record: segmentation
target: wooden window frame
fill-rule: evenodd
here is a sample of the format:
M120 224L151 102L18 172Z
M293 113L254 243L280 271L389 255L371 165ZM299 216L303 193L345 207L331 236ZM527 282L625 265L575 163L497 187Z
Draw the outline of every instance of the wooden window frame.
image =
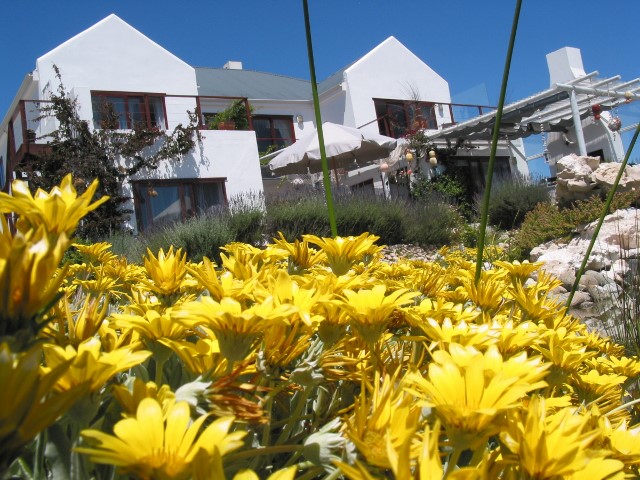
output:
M424 124L417 127L420 128L437 128L437 121L434 109L436 103L432 102L405 100L391 99L373 98L377 118L379 127L379 133L383 135L390 136L397 139L398 137L389 123L389 105L394 105L403 109L405 120L405 132L399 136L405 135L414 129L411 124L412 120L410 110L410 106L428 107L431 112L430 118L424 119ZM385 113L379 116L379 107L384 104Z
M144 106L144 110L143 114L147 128L158 128L166 130L168 129L168 120L165 100L167 95L163 93L139 92L107 91L91 91L92 109L94 99L102 97L119 97L124 100L125 108L125 116L127 124L127 129L134 129L129 111L129 98L142 98L142 105ZM152 125L149 104L149 98L160 98L162 106L164 119L164 125ZM95 121L95 112L93 112L94 116L94 123Z
M290 136L291 143L285 145L285 147L295 143L296 139L294 126L293 123L293 117L288 115L252 115L252 121L254 124L256 120L261 120L266 119L270 121L270 125L271 137L258 137L256 134L256 139L259 143L260 140L270 140L272 145L276 145L275 140L279 140L275 137L274 130L274 125L273 120L288 120L288 125ZM255 126L254 129L255 132Z
M151 211L151 204L143 205L141 198L141 189L152 189L156 187L166 187L177 186L179 194L181 213L180 221L184 221L196 215L198 210L197 197L194 193L195 187L199 185L214 184L218 184L222 190L222 202L221 206L225 209L228 205L228 201L226 189L226 177L199 178L171 179L154 179L136 180L131 182L133 194L135 215L138 231L153 230L154 226L152 221L153 215ZM192 209L193 213L190 216L186 209L186 202L185 191L189 191L191 200L193 202ZM142 220L143 208L145 211L144 215L149 221L146 229L143 227L144 223Z

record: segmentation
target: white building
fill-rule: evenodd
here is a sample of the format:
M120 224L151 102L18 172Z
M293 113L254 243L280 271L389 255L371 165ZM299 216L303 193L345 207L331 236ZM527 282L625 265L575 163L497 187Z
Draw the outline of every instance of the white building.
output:
M195 150L178 161L163 161L157 170L143 171L124 182L122 191L131 199L128 207L136 211L130 227L140 231L166 221L178 220L227 202L236 195L261 192L274 188L270 175L261 173L259 157L271 149L289 145L313 128L315 123L310 81L275 74L243 70L241 61L231 61L221 68L205 68L189 66L116 16L111 15L37 59L35 69L26 76L0 126L0 187L6 191L27 158L46 147L46 134L57 127L52 119L38 120L38 102L46 101L59 84L52 66L58 66L65 87L78 102L81 117L92 125L99 125L100 105L109 102L120 115L121 128L128 129L135 120L170 131L178 124L188 122L187 111L199 111L203 140ZM361 58L320 83L318 87L323 120L397 137L412 129L423 128L442 151L447 151L446 160L469 170L476 188L483 186L490 145L487 134L494 107L452 104L448 83L396 39L391 36ZM496 174L529 173L519 132L533 132L530 108L520 108L520 104L531 106L527 98L513 108L519 118L508 126L508 133L501 135L496 162ZM240 100L247 108L248 130L207 130L208 121L235 101ZM381 189L381 176L376 164L349 172L339 172L344 185ZM549 151L555 150L556 139L549 138ZM407 169L407 164L400 161L392 169ZM554 61L558 66L567 61L560 55ZM598 142L596 138L588 147L597 150Z

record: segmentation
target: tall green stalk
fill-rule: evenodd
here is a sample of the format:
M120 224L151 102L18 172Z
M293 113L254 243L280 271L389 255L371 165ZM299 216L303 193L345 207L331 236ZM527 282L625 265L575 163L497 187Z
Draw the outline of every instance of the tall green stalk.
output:
M493 131L491 148L487 174L486 178L478 240L477 245L478 250L476 264L475 281L476 285L480 279L483 262L483 255L485 240L488 215L488 211L493 175L496 154L501 122L512 56L518 24L522 0L517 0L516 4L508 50L503 75L500 94Z
M640 132L640 122L636 128L636 130L622 162L616 178L607 196L604 207L599 219L580 267L577 272L575 280L566 302L567 310L570 306L574 295L578 288L580 280L586 268L587 263L598 236L600 230L604 220L609 211L612 200L628 162L628 160L633 149Z
M308 6L307 0L303 0L303 4L308 56L311 82L316 123L321 157L321 162L323 174L323 180L332 237L337 237L337 227L331 188L331 183L325 148L321 114L318 95L312 43Z

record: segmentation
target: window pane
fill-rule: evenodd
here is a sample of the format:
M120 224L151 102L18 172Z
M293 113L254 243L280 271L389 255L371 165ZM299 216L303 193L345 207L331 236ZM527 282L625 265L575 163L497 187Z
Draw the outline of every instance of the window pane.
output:
M128 127L126 115L126 110L125 99L122 97L106 97L105 102L110 105L104 108L112 108L114 112L117 116L119 124L118 129L127 129Z
M271 138L271 127L269 119L263 118L253 118L253 124L254 130L258 139L262 139Z
M274 131L274 135L276 139L280 139L284 140L284 145L290 145L292 142L290 127L291 127L291 122L287 119L279 119L275 118L277 119L273 119Z
M144 114L144 106L142 98L138 97L128 97L128 102L129 117L130 121L129 124L129 128L132 128L137 125L141 125L146 126L146 120Z
M163 97L152 97L154 96L148 98L149 110L150 121L151 125L159 128L164 129L166 125L164 114L163 101Z
M182 211L178 186L155 186L150 188L149 195L151 207L151 222L154 227L163 224L170 223L181 220L182 216Z
M112 129L127 129L124 98L111 96L109 97L97 95L92 98L93 119L95 128Z
M222 187L220 183L202 183L194 185L194 189L196 193L196 199L197 213L200 214L213 212L218 208L224 205L224 201Z
M393 104L389 103L387 107L388 117L389 117L392 131L392 137L397 138L403 136L407 129L407 121L404 107L403 105Z

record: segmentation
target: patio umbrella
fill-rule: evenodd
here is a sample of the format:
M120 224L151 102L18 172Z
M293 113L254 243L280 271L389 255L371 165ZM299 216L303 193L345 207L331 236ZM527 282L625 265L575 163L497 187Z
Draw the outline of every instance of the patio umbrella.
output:
M379 159L388 157L390 153L396 146L396 139L382 135L369 133L358 129L329 122L323 122L323 131L326 155L330 168L344 168L354 164L363 165ZM313 130L291 145L275 153L269 163L271 171L280 175L293 174L316 173L322 171L321 158L317 130Z

